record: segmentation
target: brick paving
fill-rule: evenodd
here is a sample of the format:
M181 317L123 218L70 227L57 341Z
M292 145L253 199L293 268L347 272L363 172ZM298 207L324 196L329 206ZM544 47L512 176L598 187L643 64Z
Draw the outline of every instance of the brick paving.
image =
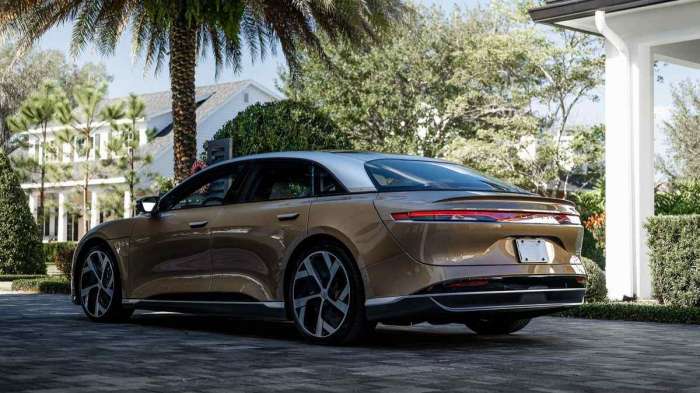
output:
M343 392L347 391L416 393L429 392L700 392L700 326L567 319L546 317L537 319L521 332L510 336L478 337L460 325L402 327L380 326L375 336L357 347L321 347L302 343L290 324L242 322L229 319L156 313L137 313L130 322L122 324L97 324L88 321L65 295L0 294L0 392L74 393L111 391L128 392Z

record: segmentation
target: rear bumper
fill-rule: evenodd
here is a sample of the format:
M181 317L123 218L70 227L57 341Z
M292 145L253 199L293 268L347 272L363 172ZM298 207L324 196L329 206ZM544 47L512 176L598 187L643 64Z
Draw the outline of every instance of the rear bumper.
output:
M445 293L434 293L369 299L366 303L367 317L369 321L402 322L419 322L426 321L449 322L458 322L488 314L501 313L519 314L523 317L532 317L546 314L577 306L583 303L586 288L549 288L539 289Z

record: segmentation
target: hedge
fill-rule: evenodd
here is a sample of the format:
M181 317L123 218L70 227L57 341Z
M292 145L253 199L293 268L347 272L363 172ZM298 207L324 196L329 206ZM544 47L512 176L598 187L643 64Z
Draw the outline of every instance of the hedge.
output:
M11 274L7 275L0 275L0 282L10 282L21 279L33 279L45 277L44 275L30 275L14 274Z
M586 302L601 302L607 300L607 292L605 272L600 268L596 262L583 256L581 259L584 265L586 271L587 277L586 291L585 298Z
M52 294L70 294L70 281L67 277L61 276L54 277L48 276L38 278L20 279L12 281L12 291L24 291L45 293Z
M76 249L77 243L73 242L50 242L43 245L46 264L55 264L57 269L64 275L69 276L70 274L73 253Z
M687 215L683 216L656 216L649 219L645 226L648 233L648 241L653 290L656 298L662 303L675 306L700 306L700 215Z
M620 320L646 322L675 323L690 324L700 324L700 308L696 307L688 307L632 303L587 303L578 307L570 309L558 314L560 316L578 318L610 320Z

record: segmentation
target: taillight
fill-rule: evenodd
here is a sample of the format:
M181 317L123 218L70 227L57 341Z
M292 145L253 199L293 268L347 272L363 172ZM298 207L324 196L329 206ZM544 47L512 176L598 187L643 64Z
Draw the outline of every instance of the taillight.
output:
M539 224L553 224L580 225L580 220L579 215L559 213L551 213L512 211L490 210L430 210L426 211L399 212L390 214L395 221L445 221L452 222L456 221L465 222L493 222L516 223Z

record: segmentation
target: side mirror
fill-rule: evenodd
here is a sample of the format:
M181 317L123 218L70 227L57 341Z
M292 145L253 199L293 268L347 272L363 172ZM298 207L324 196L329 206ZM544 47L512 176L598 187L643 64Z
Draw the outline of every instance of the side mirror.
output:
M154 196L148 196L137 200L136 205L136 209L137 215L148 214L152 215L156 212L156 208L160 197Z

